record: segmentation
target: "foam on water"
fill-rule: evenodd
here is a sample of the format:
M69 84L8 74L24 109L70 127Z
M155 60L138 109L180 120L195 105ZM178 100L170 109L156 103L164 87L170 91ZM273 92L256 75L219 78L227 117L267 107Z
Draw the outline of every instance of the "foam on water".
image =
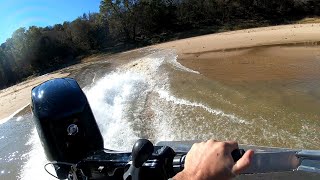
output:
M142 137L146 138L150 138L154 141L167 140L172 140L183 137L184 130L181 130L178 135L174 128L175 114L169 113L165 109L183 105L191 108L201 108L215 115L224 117L235 123L247 123L246 121L233 115L225 113L221 110L212 108L197 102L192 102L188 100L176 97L170 93L170 84L167 70L163 66L168 65L176 71L185 71L198 74L199 73L183 66L177 62L177 55L172 51L156 51L149 55L125 65L117 70L107 75L99 80L95 79L87 83L91 85L84 88L86 94L104 140L105 148L120 150L131 150L132 146L137 139ZM23 168L20 179L34 179L40 177L44 179L52 178L44 171L43 167L47 161L38 136L35 129L34 130L27 145L31 145L31 150L25 156L27 161ZM166 105L158 104L163 100L171 104L170 107L163 107ZM203 117L197 117L199 121Z
M26 163L23 166L19 179L27 180L40 179L44 179L51 180L56 179L47 173L44 169L44 165L48 162L45 156L45 154L38 135L36 128L34 128L31 135L29 140L26 144L26 146L31 146L31 150L27 153L22 156L21 158L26 159ZM53 167L50 168L52 169L48 169L50 173L54 173Z
M104 77L94 86L89 90L86 93L90 104L101 132L104 138L105 146L106 148L123 150L124 149L128 150L126 146L128 143L132 144L137 138L133 132L131 125L130 118L127 116L130 116L130 110L131 104L141 97L138 95L146 90L147 86L144 82L143 77L136 74L130 73L124 73L122 74L114 73Z
M192 107L199 107L214 115L223 116L221 117L226 117L236 123L239 123L250 124L250 123L243 119L239 118L234 115L230 114L227 114L221 110L217 109L213 109L203 104L196 102L192 102L188 100L177 98L170 94L170 92L163 90L159 90L157 91L161 98L165 99L167 101L180 105L184 105Z
M5 123L9 120L11 119L17 114L21 111L28 106L30 105L28 104L24 106L13 113L9 116L5 118L0 120L0 125ZM20 120L22 119L17 118Z
M24 119L22 118L24 117L20 116L16 118L16 122L17 120L18 122Z
M191 69L184 66L177 61L177 59L178 55L174 54L174 52L170 52L172 53L172 57L168 60L169 63L173 65L174 69L176 69L192 73L199 74L201 74L197 71L195 71Z
M133 128L132 129L133 124L137 124L141 123L141 118L139 117L142 111L144 111L148 97L156 86L160 86L162 87L167 85L166 74L159 74L159 68L168 60L168 56L172 56L171 52L167 53L155 53L127 64L116 71L108 75L96 82L96 84L90 89L85 92L87 96L98 124L101 132L104 138L105 148L121 150L130 150L135 141L139 138L139 132L135 132ZM162 83L156 83L160 81Z

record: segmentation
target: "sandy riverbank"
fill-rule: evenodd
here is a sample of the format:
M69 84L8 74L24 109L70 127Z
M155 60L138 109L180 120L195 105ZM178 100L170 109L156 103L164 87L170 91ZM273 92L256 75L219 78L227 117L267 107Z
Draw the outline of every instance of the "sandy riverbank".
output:
M314 58L309 58L307 56L320 57L320 48L317 55L313 54L320 43L320 24L299 24L293 25L279 26L242 30L202 36L180 40L170 42L151 46L151 48L163 48L176 49L179 60L182 64L190 68L198 71L202 74L210 78L227 81L241 81L278 79L284 78L309 77L320 76L320 68L312 62ZM0 91L0 121L2 121L13 113L29 104L30 100L30 92L33 86L52 78L63 77L69 75L56 73L35 78L16 85L4 90ZM301 58L309 59L306 66L300 66ZM274 45L286 45L281 50L277 49L272 49ZM259 54L259 47L270 47ZM263 58L270 55L276 58L273 60ZM301 46L305 46L309 49L301 49ZM249 52L251 59L246 58ZM289 55L295 58L286 58ZM276 57L282 57L280 61ZM251 47L255 47L254 52Z
M8 88L0 91L0 123L3 123L3 121L7 120L8 117L16 112L22 108L26 107L30 102L31 94L31 89L35 86L43 82L53 78L64 77L65 77L69 74L67 73L62 74L58 73L54 73L56 74L50 74L37 77L18 84Z
M291 25L275 26L242 30L207 35L201 36L185 39L164 43L152 46L152 47L157 48L165 48L176 49L179 55L184 56L182 57L209 52L227 51L230 50L245 48L260 46L274 45L289 44L293 43L310 42L315 42L320 41L320 23L318 24L299 24Z
M238 82L247 81L297 79L302 78L309 78L320 77L320 67L318 61L320 58L320 24L296 24L292 25L276 26L235 31L209 35L202 36L186 39L165 43L153 46L155 48L163 48L176 49L178 54L178 59L183 65L199 72L209 78L221 81Z

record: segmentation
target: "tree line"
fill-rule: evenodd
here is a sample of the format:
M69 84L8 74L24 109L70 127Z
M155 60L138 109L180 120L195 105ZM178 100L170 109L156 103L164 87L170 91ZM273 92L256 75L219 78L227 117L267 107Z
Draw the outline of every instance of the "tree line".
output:
M320 13L320 0L102 0L100 4L100 12L84 14L73 21L46 27L38 27L32 26L28 28L20 28L13 33L12 37L8 39L0 47L0 89L5 88L18 82L32 75L38 75L52 71L76 62L79 56L87 55L99 52L105 52L128 47L132 47L143 46L179 38L225 30L229 30L252 27L291 23L302 18L318 16ZM199 29L207 30L209 31L199 31Z

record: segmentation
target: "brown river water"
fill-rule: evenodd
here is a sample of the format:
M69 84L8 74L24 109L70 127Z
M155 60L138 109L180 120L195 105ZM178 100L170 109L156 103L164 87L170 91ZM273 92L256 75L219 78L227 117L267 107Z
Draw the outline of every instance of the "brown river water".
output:
M185 54L178 56L174 50L157 50L151 49L129 52L114 56L103 58L98 61L74 66L61 71L70 72L72 77L76 79L85 92L92 108L105 142L105 148L121 150L130 150L134 142L139 138L148 138L154 142L166 140L203 140L211 138L222 140L236 140L240 143L245 144L303 149L320 149L320 47L316 44L298 44L294 45L269 46ZM29 112L15 117L0 126L1 135L0 140L0 179L48 179L49 177L43 169L46 160Z
M235 136L239 142L257 145L297 148L320 149L320 113L319 109L320 101L320 47L315 45L311 46L309 45L299 44L297 45L269 46L242 49L238 50L213 52L206 52L188 56L181 60L182 64L197 70L202 74L197 78L189 77L187 82L181 79L184 79L178 76L173 86L178 88L175 90L183 96L189 96L196 99L201 99L201 101L211 107L217 107L225 112L236 115L246 120L247 123L233 124L227 124L233 128L224 128L224 124L212 123L213 127L220 126L216 132L223 131L214 135L221 139L233 139ZM217 120L209 115L205 119L209 122ZM177 90L184 86L187 92ZM210 128L206 128L206 132L210 132Z

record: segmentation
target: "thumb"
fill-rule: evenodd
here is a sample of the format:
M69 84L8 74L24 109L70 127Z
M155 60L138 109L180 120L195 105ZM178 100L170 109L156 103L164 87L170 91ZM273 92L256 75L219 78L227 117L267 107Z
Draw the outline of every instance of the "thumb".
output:
M237 175L238 174L239 174L247 168L248 168L252 160L252 159L254 152L253 150L247 150L243 156L236 162L232 169L232 172Z

